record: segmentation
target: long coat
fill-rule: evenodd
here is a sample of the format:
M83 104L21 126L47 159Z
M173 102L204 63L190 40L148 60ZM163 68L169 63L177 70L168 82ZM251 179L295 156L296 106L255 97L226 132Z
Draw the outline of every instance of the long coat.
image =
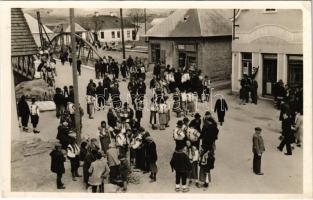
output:
M156 145L154 141L150 140L152 141L148 141L146 144L146 158L149 163L154 163L156 162L158 158L156 149Z
M252 149L253 153L258 154L262 154L265 150L264 142L262 136L255 133L253 136L253 145Z
M58 150L54 150L50 153L51 159L51 171L55 173L63 173L61 174L65 173L65 169L64 164L65 160L66 160L62 152Z
M228 109L227 103L226 103L225 99L221 98L223 99L218 99L216 102L214 110L214 112L217 112L218 117L218 121L220 122L224 122L224 120L225 114Z

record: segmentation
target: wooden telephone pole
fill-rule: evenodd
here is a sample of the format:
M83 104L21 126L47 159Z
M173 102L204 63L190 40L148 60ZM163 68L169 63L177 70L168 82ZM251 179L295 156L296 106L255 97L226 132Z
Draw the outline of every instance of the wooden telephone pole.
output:
M237 33L236 32L236 27L240 27L238 26L240 25L236 24L236 9L233 9L233 33L232 37L233 35L232 39L235 40L240 38L238 36L237 38L235 34Z
M122 41L122 45L123 59L127 58L126 57L125 54L125 50L124 35L124 30L123 19L122 8L120 8L120 13L121 27L121 31Z
M81 142L81 131L80 126L81 122L80 111L79 99L78 88L77 67L77 63L76 46L75 29L75 25L74 8L70 8L70 18L71 36L72 62L72 66L74 94L75 114L75 125L77 136L77 143L80 144Z

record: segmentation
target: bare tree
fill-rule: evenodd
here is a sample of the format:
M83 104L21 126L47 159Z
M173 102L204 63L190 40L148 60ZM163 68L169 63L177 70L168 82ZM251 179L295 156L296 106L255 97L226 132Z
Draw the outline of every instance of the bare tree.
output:
M128 13L128 18L130 21L134 26L134 31L135 35L132 37L136 38L141 23L144 23L144 9L130 9L130 11Z

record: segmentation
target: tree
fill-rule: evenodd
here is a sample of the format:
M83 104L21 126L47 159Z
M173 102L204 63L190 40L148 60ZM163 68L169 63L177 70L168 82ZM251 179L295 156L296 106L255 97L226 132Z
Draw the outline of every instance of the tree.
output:
M136 34L132 37L136 38L141 23L144 23L144 9L130 9L129 13L128 14L128 18L130 21L134 26L134 34Z

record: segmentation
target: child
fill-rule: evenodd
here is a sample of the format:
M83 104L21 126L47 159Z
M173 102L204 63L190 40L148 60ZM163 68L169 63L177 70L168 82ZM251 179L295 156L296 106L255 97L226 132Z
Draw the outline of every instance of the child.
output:
M186 184L188 174L191 170L192 169L191 164L188 157L183 150L184 148L179 146L177 147L176 148L174 153L170 162L170 164L173 172L174 169L176 173L176 182L175 191L178 192L180 191L180 183L182 183L182 191L184 192L188 192L189 190L189 189Z
M185 148L187 156L188 155L191 165L192 168L189 174L188 173L189 182L189 186L191 185L193 180L195 181L197 187L199 185L198 178L198 167L199 153L198 149L194 146L193 146L189 140L187 140L186 143L187 146Z
M205 189L206 188L209 186L209 182L211 182L211 177L210 170L214 168L214 165L215 159L213 151L208 151L204 153L203 153L201 157L200 156L200 161L199 163L200 167L200 171L199 180L204 184L202 185ZM197 186L200 187L200 185Z
M123 183L123 186L122 191L125 192L127 191L127 183L128 175L130 171L130 168L127 160L125 156L125 155L122 154L118 156L118 158L120 161L119 170L119 174L120 178Z
M37 130L37 126L39 121L39 115L40 111L35 98L32 98L32 102L30 106L30 110L31 122L33 126L33 131L36 135L37 134L41 132Z

